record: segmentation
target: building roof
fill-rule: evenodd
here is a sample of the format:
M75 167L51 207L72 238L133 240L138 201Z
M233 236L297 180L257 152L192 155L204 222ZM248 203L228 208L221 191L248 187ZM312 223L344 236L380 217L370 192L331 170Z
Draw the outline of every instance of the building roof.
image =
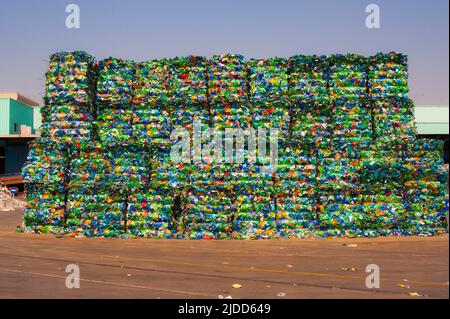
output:
M423 135L449 135L449 106L420 105L415 107L415 120L418 134Z
M28 98L22 95L17 92L0 92L0 98L9 98L17 101L26 105L34 107L39 106L39 103L35 102L35 101Z

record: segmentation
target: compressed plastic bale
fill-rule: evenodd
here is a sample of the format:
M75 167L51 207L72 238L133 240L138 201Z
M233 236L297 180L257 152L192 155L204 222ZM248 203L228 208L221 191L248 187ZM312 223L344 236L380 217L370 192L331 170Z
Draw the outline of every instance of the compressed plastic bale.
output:
M44 122L92 122L92 110L90 105L86 104L53 104L51 105L46 105L41 108L41 114Z
M133 89L136 84L135 70L135 66L134 62L124 60L110 57L99 62L98 70L97 89L97 102L99 105L120 106L124 107L132 105L133 97Z
M447 224L448 204L448 198L422 195L410 195L405 197L405 205L408 212L407 218L401 223L400 227L406 234L413 235L436 235L445 232L448 226Z
M195 121L202 123L202 127L209 126L211 122L211 115L209 109L204 105L187 106L181 105L174 108L172 106L169 112L169 126L171 131L180 128L184 128L192 131Z
M298 230L311 230L317 228L318 222L315 207L316 203L315 196L308 193L305 193L298 189L292 189L287 192L283 192L275 195L275 209L277 229L277 233L282 237L294 238L299 237L306 233Z
M118 237L124 233L124 215L126 207L126 203L124 198L117 194L112 194L108 193L106 194L97 194L95 195L92 209L87 211L87 218L83 221L87 224L84 229L84 234L88 236Z
M68 143L72 143L81 140L90 141L91 137L93 126L91 122L79 121L61 121L55 122L46 123L41 126L41 133L43 137L48 138L55 141Z
M155 144L164 145L169 144L170 128L168 121L168 113L158 108L141 108L134 111L132 115L132 138L138 145L151 145Z
M253 59L246 61L246 65L249 73L249 84L250 102L254 108L263 108L270 109L272 102L278 102L286 100L288 91L288 81L287 62L285 59L276 57L272 58L259 60Z
M248 102L247 85L248 87L247 72L245 64L245 59L242 55L234 54L225 54L221 55L215 55L210 59L209 64L208 85L209 89L208 91L210 100L214 103L217 102L241 102L239 103Z
M110 172L110 167L111 163L106 154L106 149L101 144L93 143L81 144L76 147L72 147L69 151L70 160L69 171L69 181L68 186L69 188L84 187L93 188L104 183Z
M46 105L77 104L89 104L94 100L93 91L95 84L95 69L96 65L93 57L85 52L78 51L72 52L59 52L51 55L50 60L49 69L46 74L46 92L44 98Z
M150 150L150 184L151 188L158 192L164 192L166 191L171 192L175 189L189 186L190 178L193 167L190 163L176 163L171 160L171 150L165 147L156 146Z
M25 201L26 203L23 218L25 230L28 231L43 233L57 233L62 232L65 224L66 204L65 189L63 185L49 189L44 185L34 184L25 184Z
M368 84L370 95L374 97L384 98L385 97L397 97L406 98L409 92L408 85L408 75L407 56L401 53L393 52L388 53L379 53L369 58L368 73L368 78L369 80Z
M362 200L361 195L338 192L334 192L336 193L322 194L318 197L318 208L319 206L318 216L320 227L327 229L351 229L359 231L360 229L364 228L365 222L364 213L362 207Z
M272 212L272 208L270 195L266 194L267 195L247 195L238 197L236 203L236 213L233 225L233 230L232 234L233 238L242 239L246 239L269 238L275 235L276 227L275 216Z
M127 144L131 142L132 136L132 121L133 111L129 109L101 108L97 117L96 125L96 129L99 139L103 145L112 146L123 144Z
M304 164L295 164L295 165L288 163L278 163L278 167L274 177L276 184L294 184L298 187L302 186L304 187L308 187L314 184L316 180L317 166L312 159L311 162Z
M374 120L374 138L385 144L413 142L415 140L416 130L414 119L414 104L410 99L404 98L393 97L391 98L382 98L374 100L373 104Z
M370 194L363 194L362 207L365 219L365 228L376 229L397 228L399 223L404 219L407 213L404 204L402 196L394 195L392 194L388 196L381 194L372 195Z
M108 149L106 156L110 163L110 172L108 175L109 182L113 184L111 187L117 190L130 191L136 191L147 187L150 183L151 171L151 155L149 149L133 145L124 145Z
M333 123L332 125L333 135L332 133L333 142L338 146L341 151L349 148L363 149L369 146L373 139L372 112L370 103L364 99L350 99L345 97L337 99L331 101L331 114Z
M361 172L361 160L358 158L335 157L337 158L319 158L317 164L318 168L317 170L316 181L320 189L337 191L340 190L354 190L360 188Z
M312 102L325 103L329 100L329 95L328 82L330 77L329 62L327 57L314 55L309 56L301 55L292 56L288 61L288 75L289 97L295 106L298 102L302 103L306 101Z
M413 158L407 158L403 164L403 168L405 172L406 178L410 180L419 181L439 181L445 183L446 176L441 163L437 162L432 162L424 160Z
M172 205L172 198L156 193L151 190L146 190L146 191L133 194L128 197L128 201L126 219L126 230L129 235L138 237L157 238L171 238L170 224Z
M292 112L292 121L291 125L292 131L291 138L296 141L320 148L325 148L329 145L332 134L331 109L329 103L318 102L314 100L311 101L307 100L297 100Z
M137 107L150 107L163 106L167 104L171 96L170 85L170 71L171 65L169 59L163 59L159 60L153 60L135 64L135 82L133 94L133 104Z
M213 101L211 104L210 117L213 128L221 130L228 128L234 128L238 127L243 128L247 128L252 126L252 114L251 109L249 104L245 102L233 101L222 101L218 103Z
M439 163L443 161L444 145L444 141L440 140L430 139L419 139L409 142L405 148L404 155L405 158L418 158L429 161Z
M45 184L47 188L51 188L53 184L57 187L60 185L65 183L66 179L67 167L68 162L67 145L56 143L48 139L43 138L39 138L30 143L30 149L27 160L22 169L22 176L25 183L36 184Z
M266 106L260 107L253 105L251 108L251 124L254 129L263 128L267 130L273 129L277 129L279 136L289 136L290 132L291 120L291 111L288 102L284 101L285 102L273 102L267 108Z
M421 195L436 196L445 197L447 193L447 183L442 183L438 181L432 180L423 181L411 180L407 180L404 184L404 190L406 194L415 195ZM447 176L448 178L448 173Z
M112 189L106 185L98 184L99 185L80 187L72 187L68 189L67 198L67 213L66 226L67 232L75 236L93 236L116 237L123 235L125 231L125 219L126 195L112 192Z
M60 142L71 143L80 140L90 140L92 136L92 104L94 100L95 80L95 70L96 66L93 57L83 52L76 51L74 52L63 52L57 53L51 56L49 69L46 75L46 93L44 97L45 104L41 109L43 124L41 128L41 136Z
M207 185L200 183L194 183L189 189L189 196L185 211L184 223L185 231L184 233L187 238L196 239L201 239L205 237L216 238L229 238L233 226L232 221L233 212L232 203L232 199L227 194L222 186L211 184Z
M284 141L279 146L279 151L276 171L272 174L274 192L279 193L290 193L295 190L301 190L302 192L312 194L315 184L317 169L317 158L315 149L307 145L300 144L295 142L288 142Z
M187 56L185 57L179 57L175 58L170 61L170 88L171 92L170 103L177 105L183 105L187 106L192 105L205 105L208 101L208 82L209 62L205 57L199 56Z
M363 184L370 186L388 184L392 186L400 187L405 180L405 167L400 153L390 150L386 151L380 150L366 150L362 152L361 161L362 168L361 173L361 180Z
M329 84L330 90L330 98L333 99L344 96L349 99L358 99L367 97L367 78L368 58L355 54L335 54L328 57L330 68L330 80Z

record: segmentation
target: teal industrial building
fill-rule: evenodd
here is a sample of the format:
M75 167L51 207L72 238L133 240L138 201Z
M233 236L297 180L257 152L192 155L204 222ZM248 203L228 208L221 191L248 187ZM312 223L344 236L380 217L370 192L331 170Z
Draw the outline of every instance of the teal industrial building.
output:
M18 175L26 159L28 151L28 143L39 135L40 117L40 112L39 103L27 98L16 92L0 92L0 175Z

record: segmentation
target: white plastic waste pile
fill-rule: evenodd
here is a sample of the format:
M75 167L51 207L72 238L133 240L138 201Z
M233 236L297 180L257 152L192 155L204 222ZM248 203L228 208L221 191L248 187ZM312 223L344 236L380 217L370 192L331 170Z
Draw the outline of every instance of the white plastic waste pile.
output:
M10 191L5 185L0 182L0 211L9 211L24 208L24 203L14 198L13 194Z

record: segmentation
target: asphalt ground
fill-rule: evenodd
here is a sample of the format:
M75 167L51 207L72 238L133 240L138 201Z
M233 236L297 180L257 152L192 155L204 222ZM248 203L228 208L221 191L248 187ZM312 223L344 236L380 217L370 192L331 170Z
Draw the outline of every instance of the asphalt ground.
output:
M357 239L338 238L283 240L255 240L251 241L124 239L82 238L57 238L53 236L17 233L16 228L21 222L21 211L0 212L0 298L217 298L221 297L245 298L449 298L449 246L448 235L436 237L361 238ZM80 288L66 288L66 267L70 264L78 264L80 272ZM380 287L369 289L366 285L366 267L370 264L378 265L380 274Z

